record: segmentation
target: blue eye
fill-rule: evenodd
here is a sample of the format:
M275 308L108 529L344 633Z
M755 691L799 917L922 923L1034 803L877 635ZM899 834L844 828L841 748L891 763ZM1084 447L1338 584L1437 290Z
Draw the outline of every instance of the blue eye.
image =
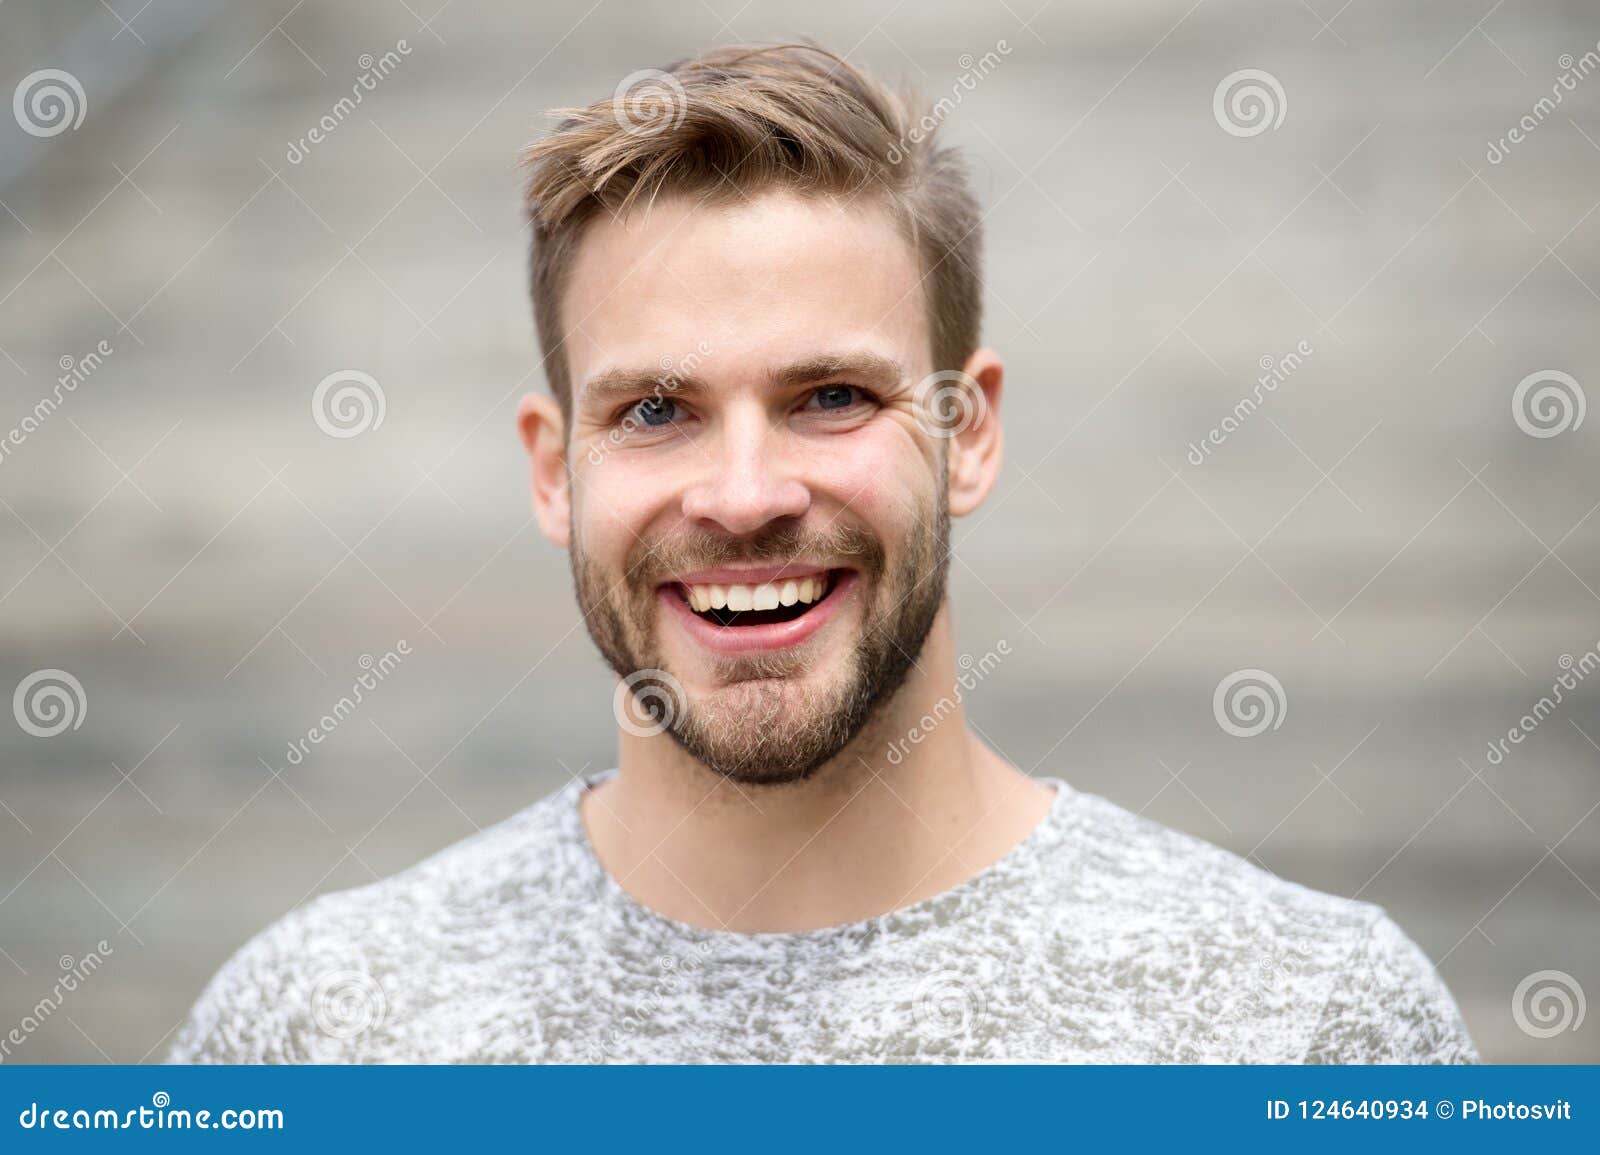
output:
M633 415L641 424L649 426L663 426L671 423L676 414L677 404L669 398L651 397L640 401L633 409Z
M857 391L852 385L831 385L817 389L808 401L808 408L813 401L818 409L831 410L848 408L855 402Z

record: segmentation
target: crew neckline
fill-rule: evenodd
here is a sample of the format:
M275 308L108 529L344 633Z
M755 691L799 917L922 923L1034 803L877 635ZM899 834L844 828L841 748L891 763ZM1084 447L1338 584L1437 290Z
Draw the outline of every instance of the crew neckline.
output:
M634 898L616 881L598 857L580 812L583 795L617 775L617 767L578 777L566 788L561 821L590 882L601 890L606 900L631 923L645 925L665 935L702 942L785 944L815 944L833 939L848 941L913 930L956 908L976 891L1006 888L1032 877L1025 863L1059 841L1066 831L1074 790L1061 778L1044 775L1033 780L1055 789L1048 811L1025 836L1000 857L969 878L937 894L866 919L797 931L744 932L702 927L668 916Z

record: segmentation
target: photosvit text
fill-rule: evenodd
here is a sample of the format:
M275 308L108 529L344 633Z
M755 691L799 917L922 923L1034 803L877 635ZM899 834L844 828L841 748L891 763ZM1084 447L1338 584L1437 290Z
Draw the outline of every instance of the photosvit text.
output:
M1446 1120L1458 1117L1464 1120L1538 1120L1571 1121L1571 1101L1562 1099L1546 1103L1528 1103L1513 1101L1491 1103L1482 1099L1441 1099L1431 1102L1425 1099L1360 1099L1300 1100L1294 1103L1280 1099L1268 1099L1266 1103L1266 1117L1270 1120L1422 1120L1431 1118Z

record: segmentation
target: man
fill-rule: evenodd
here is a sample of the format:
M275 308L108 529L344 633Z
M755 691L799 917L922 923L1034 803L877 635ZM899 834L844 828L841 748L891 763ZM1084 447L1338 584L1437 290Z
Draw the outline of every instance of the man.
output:
M519 415L539 527L569 553L584 624L617 677L618 769L569 787L391 880L314 900L245 947L214 980L174 1045L175 1061L974 1061L1457 1062L1476 1058L1455 1006L1424 955L1379 908L1311 892L1053 779L1030 779L977 739L964 721L960 698L1009 651L957 658L946 591L949 522L980 507L1002 467L1002 360L979 344L979 212L955 157L929 140L926 119L845 61L813 47L714 50L580 111L528 151L534 307L553 396L525 398Z

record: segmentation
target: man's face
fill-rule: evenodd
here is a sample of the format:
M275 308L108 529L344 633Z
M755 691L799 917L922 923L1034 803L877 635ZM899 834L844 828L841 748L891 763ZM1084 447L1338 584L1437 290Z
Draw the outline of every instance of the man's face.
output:
M721 206L668 197L620 222L606 218L592 224L582 240L563 305L573 397L568 449L572 486L571 563L588 630L608 662L634 689L632 723L666 729L695 759L737 782L772 783L803 779L839 752L903 683L942 604L949 546L944 454L913 394L931 370L926 309L916 258L888 213L877 205L768 193Z

